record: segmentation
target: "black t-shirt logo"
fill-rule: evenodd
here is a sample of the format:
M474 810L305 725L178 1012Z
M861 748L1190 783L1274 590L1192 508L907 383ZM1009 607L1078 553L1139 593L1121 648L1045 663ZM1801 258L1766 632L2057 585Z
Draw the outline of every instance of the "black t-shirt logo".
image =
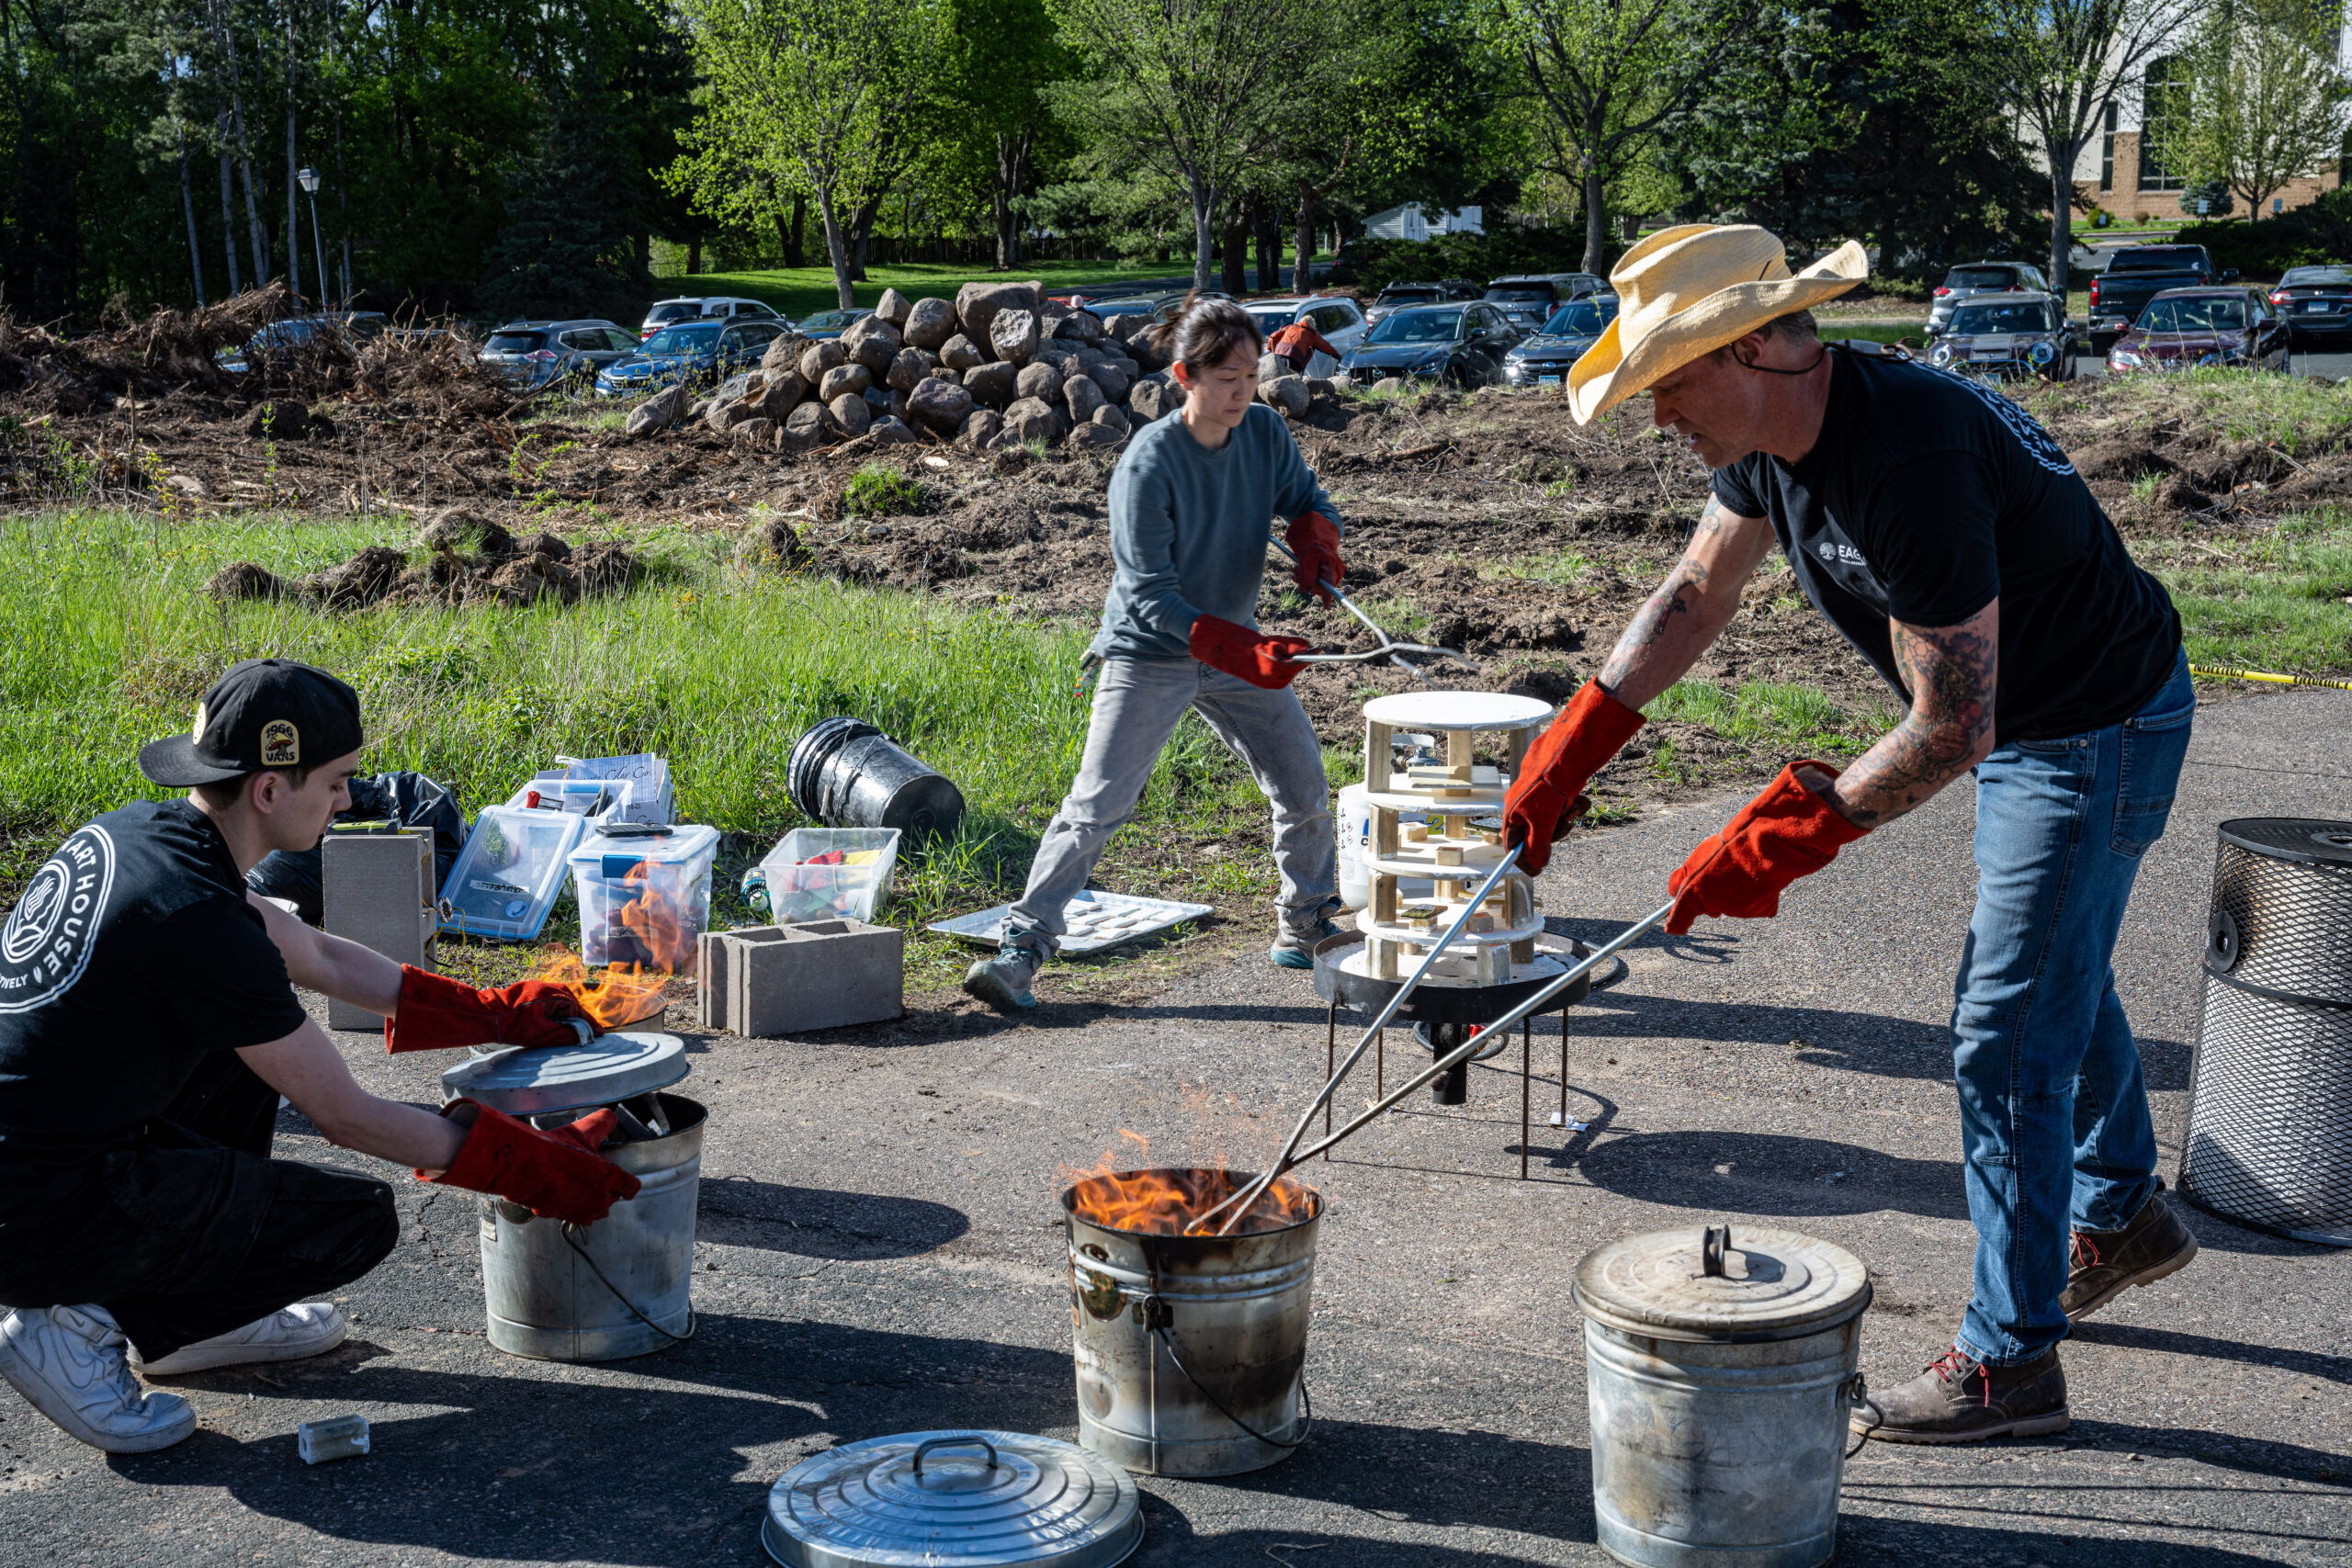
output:
M40 868L0 933L0 1015L28 1011L64 994L80 978L96 949L97 931L105 914L116 865L115 843L104 829L92 825L79 829Z
M1973 378L1947 370L1939 372L1965 388L1993 411L2038 465L2056 475L2072 475L2075 470L2063 449L2028 412L2003 395L1979 383Z

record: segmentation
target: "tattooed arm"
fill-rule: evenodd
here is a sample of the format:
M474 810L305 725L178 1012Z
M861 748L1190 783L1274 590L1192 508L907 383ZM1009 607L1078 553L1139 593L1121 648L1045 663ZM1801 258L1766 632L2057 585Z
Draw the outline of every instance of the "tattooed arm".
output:
M1988 754L1996 747L1995 708L1997 671L1998 599L1969 619L1951 627L1928 628L1890 622L1894 653L1913 696L1910 713L1838 778L1826 793L1838 812L1858 827L1873 828L1917 807ZM1822 793L1821 774L1805 778L1807 786Z
M1625 705L1640 709L1679 679L1721 633L1737 611L1743 587L1777 542L1769 520L1737 515L1711 496L1681 558L1625 628L1598 678L1600 685Z

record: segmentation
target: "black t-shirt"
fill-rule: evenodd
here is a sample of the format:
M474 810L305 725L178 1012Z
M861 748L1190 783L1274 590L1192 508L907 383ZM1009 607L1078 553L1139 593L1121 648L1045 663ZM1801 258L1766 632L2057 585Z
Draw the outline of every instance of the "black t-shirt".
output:
M280 957L219 832L191 803L138 803L98 818L69 837L35 874L0 934L0 1212L31 1190L27 1167L68 1164L128 1138L165 1110L206 1053L263 1044L291 1034L306 1019Z
M1893 659L1889 618L1928 628L1954 626L2000 599L1996 726L1998 741L2052 739L2109 727L2139 711L2170 676L2182 641L2178 617L2164 587L2137 565L2061 448L2026 412L1987 387L1919 364L1836 348L1821 438L1797 464L1756 452L1714 472L1713 495L1737 514L1770 519L1804 593L1904 698L1912 700Z

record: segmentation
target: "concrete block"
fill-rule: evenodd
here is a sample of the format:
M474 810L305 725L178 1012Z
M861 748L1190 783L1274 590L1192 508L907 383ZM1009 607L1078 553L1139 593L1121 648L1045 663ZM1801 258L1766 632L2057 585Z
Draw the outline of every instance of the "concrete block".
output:
M696 988L698 1027L712 1032L731 1029L731 1013L728 988L729 948L725 940L728 933L705 931L697 935Z
M763 1037L894 1020L903 1015L903 934L899 929L844 919L831 919L714 933L706 958L706 984L713 1013L724 1015L712 1024L748 1037Z
M394 961L430 970L435 968L435 942L437 921L432 832L424 828L370 833L329 832L322 843L322 901L324 930L356 942ZM381 1026L381 1015L331 997L327 1019L332 1028L363 1030Z

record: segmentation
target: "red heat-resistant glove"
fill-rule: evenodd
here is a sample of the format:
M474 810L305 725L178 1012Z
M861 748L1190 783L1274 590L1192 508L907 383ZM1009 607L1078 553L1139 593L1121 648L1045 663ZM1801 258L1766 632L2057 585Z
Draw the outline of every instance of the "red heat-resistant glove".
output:
M561 1128L542 1131L473 1100L459 1099L442 1108L445 1117L460 1106L475 1106L477 1116L453 1164L438 1178L417 1177L440 1184L504 1198L526 1207L539 1216L585 1225L607 1216L615 1201L635 1198L642 1186L639 1179L594 1153L618 1120L609 1108Z
M1665 929L1673 935L1689 931L1697 915L1766 918L1777 914L1780 892L1795 880L1828 865L1841 848L1864 836L1867 830L1843 818L1826 796L1807 787L1798 777L1799 768L1819 768L1834 780L1838 772L1816 761L1790 763L1764 791L1735 815L1720 832L1708 838L1669 878L1669 890L1677 899Z
M1550 847L1591 804L1582 792L1592 776L1615 755L1645 722L1643 716L1590 679L1527 752L1507 795L1503 816L1506 843L1521 849L1518 867L1532 876L1540 874L1548 863Z
M1336 603L1335 595L1322 582L1337 586L1344 581L1344 567L1339 554L1340 537L1337 525L1318 512L1309 511L1292 522L1284 536L1295 558L1294 581L1301 592L1329 604Z
M459 981L405 964L396 1014L384 1019L387 1051L393 1054L488 1043L534 1047L578 1043L580 1036L571 1021L579 1020L596 1029L572 988L548 981L524 981L492 989L477 989Z
M1189 638L1190 652L1194 659L1266 690L1286 687L1306 666L1295 661L1295 655L1311 651L1314 645L1305 639L1261 633L1218 617L1201 615L1192 625Z

